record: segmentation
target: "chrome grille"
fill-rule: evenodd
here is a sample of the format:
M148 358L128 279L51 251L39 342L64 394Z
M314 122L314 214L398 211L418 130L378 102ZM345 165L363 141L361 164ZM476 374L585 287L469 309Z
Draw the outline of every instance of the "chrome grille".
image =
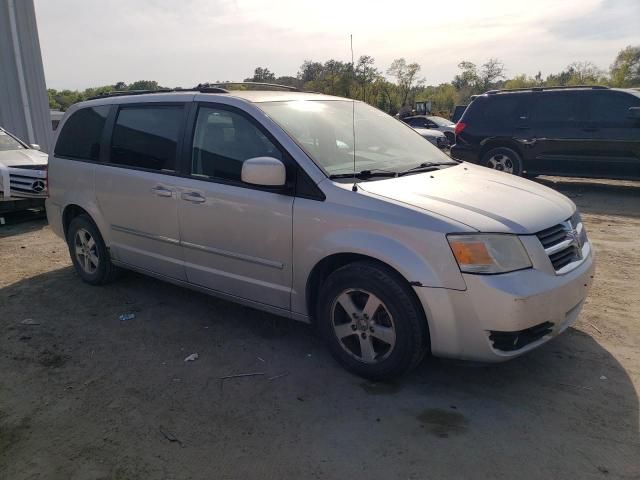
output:
M536 234L549 258L557 274L562 274L572 270L580 264L589 251L589 246L584 226L578 212L576 212L572 217L561 223L541 231Z
M13 168L9 167L9 175L11 195L19 197L46 197L46 166L44 170L39 170L28 168L17 167Z

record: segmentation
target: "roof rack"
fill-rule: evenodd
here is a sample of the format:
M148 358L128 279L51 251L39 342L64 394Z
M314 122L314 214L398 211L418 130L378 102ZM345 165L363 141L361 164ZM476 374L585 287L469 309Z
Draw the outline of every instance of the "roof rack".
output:
M147 90L137 90L115 91L106 92L89 98L87 100L101 99L105 98L123 96L129 96L147 94L167 93L184 92L216 93L228 93L228 90L219 87L209 86L198 86L191 88L182 88Z
M112 97L162 93L185 92L216 93L229 93L229 90L225 89L224 86L235 85L244 85L256 87L261 87L278 88L286 90L300 92L300 90L296 87L278 84L257 82L224 82L222 83L215 83L211 84L207 83L198 85L192 88L182 88L147 90L138 90L112 91L99 94L89 98L86 100L102 99Z
M301 90L296 87L285 85L272 83L254 82L224 82L220 83L207 84L210 86L213 87L223 88L229 85L244 85L256 87L263 87L278 88L291 91L300 92Z
M522 88L504 89L491 90L486 92L486 94L494 94L506 92L533 91L559 90L568 89L586 89L599 90L610 89L606 86L596 85L576 85L574 86L569 86L531 87Z

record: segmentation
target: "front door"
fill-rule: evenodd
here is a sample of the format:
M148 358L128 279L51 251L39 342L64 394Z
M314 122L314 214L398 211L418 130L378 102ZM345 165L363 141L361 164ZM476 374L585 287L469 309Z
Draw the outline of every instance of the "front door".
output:
M94 182L98 206L109 225L111 241L110 246L115 259L139 268L179 280L186 280L178 226L178 202L176 192L175 177L178 146L185 117L183 104L168 105L146 104L135 106L123 106L118 110L110 141L110 152L107 157L107 163L96 165Z
M284 191L271 191L244 184L240 179L242 164L248 158L267 156L285 160L285 155L265 131L247 114L237 109L223 105L201 104L196 115L189 158L188 176L179 180L178 210L187 278L189 282L237 297L289 310L292 280L292 222L293 196Z
M589 146L590 154L585 160L585 173L594 177L640 179L640 120L629 117L629 107L640 107L640 97L630 93L611 90L598 90L584 93L588 114L587 127L590 133Z

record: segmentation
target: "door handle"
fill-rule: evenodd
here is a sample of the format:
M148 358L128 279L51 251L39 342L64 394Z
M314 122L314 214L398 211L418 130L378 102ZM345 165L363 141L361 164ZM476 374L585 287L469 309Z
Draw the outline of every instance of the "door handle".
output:
M172 197L173 195L173 191L164 187L160 186L156 186L151 189L151 192L156 195L160 197Z
M196 192L184 192L181 194L181 198L186 201L193 203L204 203L207 199L200 194Z

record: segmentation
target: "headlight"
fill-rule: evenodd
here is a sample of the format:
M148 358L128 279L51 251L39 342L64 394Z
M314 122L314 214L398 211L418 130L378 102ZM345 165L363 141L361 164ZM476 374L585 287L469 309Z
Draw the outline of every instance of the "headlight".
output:
M505 234L467 234L463 235L449 235L447 238L461 271L466 273L489 274L504 273L531 267L531 261L519 238L515 235Z

